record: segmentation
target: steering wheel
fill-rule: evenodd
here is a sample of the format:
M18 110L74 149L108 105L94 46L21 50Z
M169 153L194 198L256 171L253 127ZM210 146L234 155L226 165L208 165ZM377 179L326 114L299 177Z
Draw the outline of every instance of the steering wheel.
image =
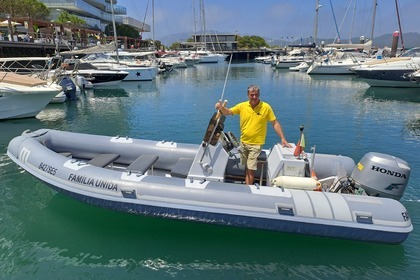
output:
M218 112L215 112L210 120L204 136L203 141L204 143L208 143L212 145L216 145L224 128L224 122L226 117L222 115Z

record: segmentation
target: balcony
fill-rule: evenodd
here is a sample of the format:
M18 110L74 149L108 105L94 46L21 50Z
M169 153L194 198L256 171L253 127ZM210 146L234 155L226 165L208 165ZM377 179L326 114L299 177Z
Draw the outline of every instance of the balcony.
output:
M112 13L110 0L41 0L51 11L51 15L53 19L58 17L59 13L56 9L73 12L74 13L85 20L89 25L93 20L96 26L106 26L103 24L112 22ZM142 29L147 32L150 32L150 26L127 16L127 10L125 7L114 5L115 20L119 23L129 25L140 30ZM102 24L97 24L98 19ZM113 0L114 4L118 1Z

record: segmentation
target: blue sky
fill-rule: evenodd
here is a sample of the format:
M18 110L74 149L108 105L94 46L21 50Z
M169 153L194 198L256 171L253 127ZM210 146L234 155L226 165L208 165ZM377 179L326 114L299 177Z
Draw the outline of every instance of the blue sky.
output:
M237 33L242 36L249 35L256 35L275 39L297 38L313 36L314 32L315 12L315 0L204 0L206 19L206 29L229 33ZM341 39L345 42L350 36L356 38L361 36L370 37L372 26L373 0L318 0L322 6L319 11L318 32L318 38L334 38L337 34L332 9L333 8ZM154 14L155 38L158 39L166 35L187 32L194 34L194 21L192 3L195 2L196 9L196 28L200 31L199 20L199 0L154 0ZM395 0L377 0L374 36L391 33L398 29ZM420 0L398 0L403 33L412 32L420 32L420 22L419 18ZM127 8L128 15L141 21L146 17L145 22L152 26L152 0L119 0L117 4ZM143 38L151 38L152 34L144 34ZM148 4L148 13L145 12Z

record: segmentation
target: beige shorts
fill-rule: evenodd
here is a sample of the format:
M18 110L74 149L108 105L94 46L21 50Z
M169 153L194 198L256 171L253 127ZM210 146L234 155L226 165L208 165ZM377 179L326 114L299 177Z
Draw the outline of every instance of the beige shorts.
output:
M241 148L241 163L245 166L250 170L257 170L257 161L258 157L261 153L262 147L261 145L254 145L242 143L240 144Z

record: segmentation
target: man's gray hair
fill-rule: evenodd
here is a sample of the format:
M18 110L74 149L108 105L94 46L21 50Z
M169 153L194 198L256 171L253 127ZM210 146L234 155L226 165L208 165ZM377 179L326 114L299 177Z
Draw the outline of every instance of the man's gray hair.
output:
M260 93L260 89L257 85L253 84L252 84L248 87L247 91L249 93L251 91L256 91L259 95Z

